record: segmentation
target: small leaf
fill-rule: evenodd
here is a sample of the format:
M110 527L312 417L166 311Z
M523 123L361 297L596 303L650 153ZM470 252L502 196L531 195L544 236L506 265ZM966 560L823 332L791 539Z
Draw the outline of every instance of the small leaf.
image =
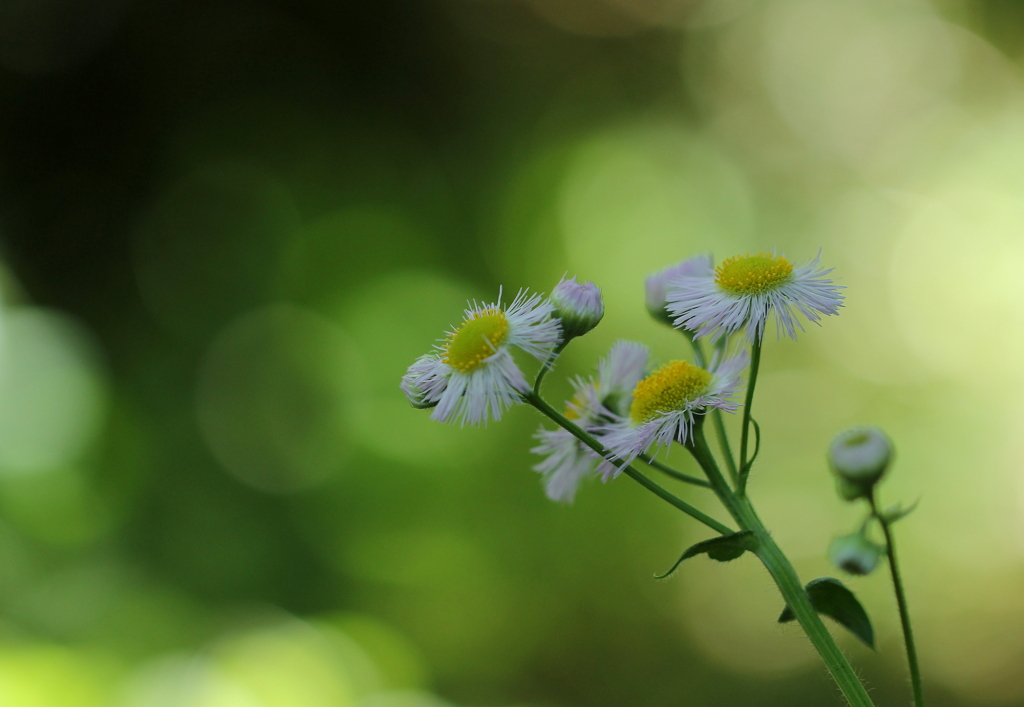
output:
M831 618L849 630L859 639L869 647L874 649L874 634L868 615L853 593L839 580L831 577L823 577L808 582L806 589L810 602L817 612ZM797 617L788 604L778 619L779 624L792 621Z
M702 553L707 554L710 558L720 562L726 562L739 558L745 551L753 551L757 549L758 545L756 537L752 531L746 530L735 533L721 536L700 542L688 548L670 569L662 575L655 575L659 580L671 575L683 561Z
M881 512L880 516L884 522L890 525L905 517L915 510L921 500L919 499L904 510L901 503L897 503L890 506Z

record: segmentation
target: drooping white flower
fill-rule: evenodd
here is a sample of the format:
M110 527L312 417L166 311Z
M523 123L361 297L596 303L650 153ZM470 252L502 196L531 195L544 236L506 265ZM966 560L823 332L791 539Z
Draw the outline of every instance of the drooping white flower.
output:
M670 282L682 277L698 277L709 276L713 274L713 260L711 254L701 254L680 262L650 275L645 279L645 301L647 309L653 318L668 325L673 326L672 318L667 309L667 293Z
M577 283L575 277L567 280L563 278L553 290L550 299L555 308L555 315L561 322L564 341L587 334L603 319L605 309L600 288L591 282Z
M633 342L619 341L614 344L607 355L600 361L597 378L577 378L572 381L574 394L566 405L565 416L589 433L616 419L629 409L632 390L644 374L649 355L647 347ZM530 451L546 458L533 468L543 475L547 496L555 501L572 502L580 481L592 475L612 476L616 466L603 458L562 427L551 431L542 427L533 435L541 443Z
M553 350L561 340L560 324L552 317L553 305L541 296L520 291L510 305L504 307L501 302L480 304L474 303L466 310L464 319L433 352L419 358L408 370L402 381L402 389L413 404L421 407L436 405L430 417L436 421L483 426L490 418L498 420L505 409L521 400L521 394L529 391L529 385L512 357L511 348L516 347L547 364Z
M696 332L696 337L711 336L713 340L745 328L749 342L761 341L768 316L774 312L777 324L777 333L795 339L797 329L804 330L797 317L798 312L812 322L818 323L822 315L834 315L842 305L843 297L834 281L826 277L832 271L819 266L820 252L817 256L797 268L783 256L772 253L731 257L724 261L711 273L698 276L680 276L670 282L667 295L668 309L673 318L675 326Z
M689 440L695 419L713 407L732 413L740 406L733 398L740 389L742 371L749 361L746 351L720 361L717 355L707 370L680 360L670 361L639 382L632 393L628 414L617 416L612 422L598 431L598 439L614 456L627 464L656 445L667 448L674 442L685 444Z

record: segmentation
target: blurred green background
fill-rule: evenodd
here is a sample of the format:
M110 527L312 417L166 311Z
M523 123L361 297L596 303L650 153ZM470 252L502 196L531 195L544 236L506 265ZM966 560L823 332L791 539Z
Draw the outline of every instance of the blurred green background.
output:
M797 627L774 624L782 603L767 575L752 558L725 565L695 559L668 581L653 580L704 530L625 479L585 485L573 507L547 502L528 450L539 416L522 406L485 430L440 426L407 405L397 386L404 369L460 317L466 298L494 299L500 286L548 291L565 271L604 287L606 322L570 348L546 389L556 398L620 336L648 342L662 360L686 354L682 339L646 318L642 277L699 251L724 256L775 247L798 262L819 251L847 287L848 307L797 341L768 342L756 407L765 437L751 495L804 579L833 573L824 556L830 537L853 530L860 513L837 500L823 458L831 434L852 423L881 423L898 443L898 462L881 500L922 503L897 529L931 706L1024 705L1024 5L1012 0L437 0L325 1L19 0L0 3L0 231L3 295L0 358L0 705L15 707L540 707L838 705L841 699ZM909 703L898 622L884 573L848 581L876 621L877 654L836 633L881 706ZM701 490L679 489L690 501L721 514Z

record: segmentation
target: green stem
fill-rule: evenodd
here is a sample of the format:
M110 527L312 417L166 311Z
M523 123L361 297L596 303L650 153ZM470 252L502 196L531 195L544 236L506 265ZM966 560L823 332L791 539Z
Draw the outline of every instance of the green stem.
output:
M738 484L738 471L732 453L721 409L713 408L712 415L721 449L722 455L726 462L726 466L734 485ZM683 330L693 349L696 362L699 367L706 368L706 358L700 342L690 332ZM724 355L724 349L719 352L720 356ZM721 341L725 341L727 337L723 337Z
M886 543L888 560L903 631L915 707L923 707L923 690L917 655L906 598L896 556L896 551L890 523L879 513L873 493L869 493L868 498L874 516L878 521L882 529Z
M701 368L706 368L706 361L702 347L699 341L695 339L692 333L684 330L682 331L689 341L693 350L696 363Z
M685 474L665 465L648 455L644 454L638 457L651 467L665 474L670 477L683 482L704 487L710 487L710 483L705 480Z
M726 466L733 483L738 486L739 482L738 470L732 454L731 448L724 422L724 418L721 410L715 407L711 413L712 418L720 445L722 454L726 461Z
M554 365L557 358L570 342L566 340L557 345L552 351L550 358L542 366L538 372L532 390L533 394L539 396L542 382L547 373Z
M707 515L671 493L629 465L625 464L620 460L610 458L609 452L593 437L560 413L538 395L532 392L523 395L525 400L554 422L568 431L578 439L639 483L675 507L723 535L737 532Z
M739 478L737 489L740 496L745 495L746 487L750 469L747 456L751 411L753 397L758 373L761 354L761 338L759 336L751 346L751 358L748 382L744 407L741 431L741 442L739 462Z
M717 466L704 437L701 418L697 418L687 447L708 475L713 487L741 529L753 531L758 541L756 554L774 580L784 600L793 611L798 621L847 700L852 707L874 707L866 690L812 605L804 588L793 567L760 520L747 498L739 497L730 490Z

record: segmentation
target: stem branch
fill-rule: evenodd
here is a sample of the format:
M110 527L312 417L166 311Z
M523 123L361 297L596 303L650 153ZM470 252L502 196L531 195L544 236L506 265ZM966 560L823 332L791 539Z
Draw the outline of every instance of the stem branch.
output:
M549 358L543 364L537 374L532 390L533 394L539 396L542 382L547 373L553 366L558 357L570 341L566 340L560 343L553 349Z
M593 437L560 413L538 395L531 392L523 395L524 400L572 434L602 457L619 468L626 474L670 504L723 535L735 533L734 530L711 517L674 495L629 465L624 464L621 460L611 458L610 453Z
M678 471L660 462L646 454L642 454L639 458L651 467L665 474L670 477L683 482L699 486L710 488L711 484L706 480L691 476Z

